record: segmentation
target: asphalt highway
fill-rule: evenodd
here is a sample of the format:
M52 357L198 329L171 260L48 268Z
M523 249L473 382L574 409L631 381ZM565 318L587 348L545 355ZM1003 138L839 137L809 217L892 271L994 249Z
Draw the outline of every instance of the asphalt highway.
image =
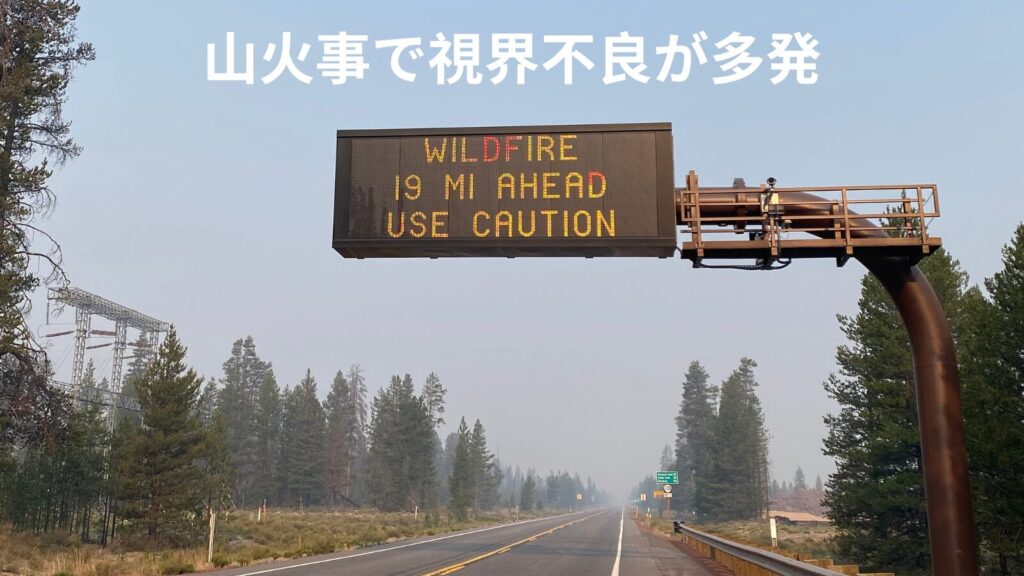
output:
M555 575L560 576L668 576L672 575L703 576L710 574L703 566L662 539L641 532L632 520L619 509L585 511L580 513L404 541L340 553L205 573L218 576L301 576L324 575L395 576L443 576L457 572L461 576Z

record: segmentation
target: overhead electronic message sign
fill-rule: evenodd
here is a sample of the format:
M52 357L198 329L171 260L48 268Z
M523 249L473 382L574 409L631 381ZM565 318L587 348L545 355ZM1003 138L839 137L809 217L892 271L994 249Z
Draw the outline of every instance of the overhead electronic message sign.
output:
M676 244L676 228L671 127L670 123L563 126L338 131L333 247L345 257L562 256L671 256Z

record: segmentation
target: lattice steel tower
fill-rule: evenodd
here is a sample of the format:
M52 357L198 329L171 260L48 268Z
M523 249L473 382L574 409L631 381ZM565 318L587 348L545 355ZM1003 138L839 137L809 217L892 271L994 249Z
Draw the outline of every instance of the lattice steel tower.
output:
M127 343L127 329L130 327L141 331L145 339L154 351L159 339L159 335L169 330L169 324L81 289L72 287L51 290L49 299L74 307L76 312L75 341L74 357L72 371L72 385L77 388L81 383L84 370L85 355L87 339L94 332L91 328L91 316L97 315L115 322L111 382L111 391L116 394L121 390L123 365Z

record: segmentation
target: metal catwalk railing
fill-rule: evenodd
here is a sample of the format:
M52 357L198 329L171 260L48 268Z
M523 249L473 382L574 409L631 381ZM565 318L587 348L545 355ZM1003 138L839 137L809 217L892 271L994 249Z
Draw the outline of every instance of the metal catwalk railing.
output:
M691 172L687 180L687 188L677 189L678 223L690 238L682 243L683 256L698 262L704 259L780 259L794 257L835 257L841 265L852 256L893 255L908 256L914 263L942 245L940 239L929 234L929 222L940 215L937 187L933 184L783 188L766 185L756 188L748 187L739 179L733 188L700 188L695 174Z

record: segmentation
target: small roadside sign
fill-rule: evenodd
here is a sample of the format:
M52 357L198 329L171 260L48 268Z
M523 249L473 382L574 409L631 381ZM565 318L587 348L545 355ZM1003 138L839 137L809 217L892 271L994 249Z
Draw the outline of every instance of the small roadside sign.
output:
M667 484L663 486L663 491L667 493L671 493L672 491L672 485L668 484Z
M663 497L665 494L666 493L661 490L658 490L654 491L654 497L657 498Z

